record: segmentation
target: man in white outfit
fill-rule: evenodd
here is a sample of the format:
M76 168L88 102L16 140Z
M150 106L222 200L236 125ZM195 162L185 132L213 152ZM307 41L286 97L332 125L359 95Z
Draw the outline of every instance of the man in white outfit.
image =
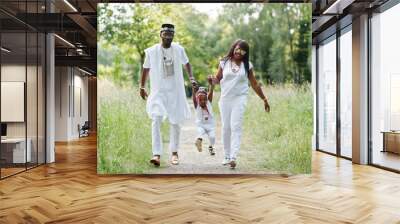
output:
M141 79L140 94L143 99L147 98L146 110L152 122L152 150L153 156L150 162L156 166L160 166L160 158L163 151L161 133L161 124L164 119L168 119L170 126L170 141L169 148L172 153L171 162L174 166L179 163L178 154L180 130L181 126L185 119L190 119L190 109L186 98L185 91L182 65L184 65L193 87L197 85L192 73L192 69L184 48L177 43L172 42L175 32L173 24L163 24L160 31L161 43L153 45L145 50L145 58L142 71ZM148 96L145 88L145 84L148 76L150 77L150 95Z

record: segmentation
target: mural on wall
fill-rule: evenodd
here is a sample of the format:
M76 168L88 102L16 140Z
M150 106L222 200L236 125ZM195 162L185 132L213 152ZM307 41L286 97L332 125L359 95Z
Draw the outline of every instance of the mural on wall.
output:
M105 3L98 6L98 174L196 174L283 173L295 174L311 172L311 137L313 130L312 120L311 65L311 4L218 4L159 4Z

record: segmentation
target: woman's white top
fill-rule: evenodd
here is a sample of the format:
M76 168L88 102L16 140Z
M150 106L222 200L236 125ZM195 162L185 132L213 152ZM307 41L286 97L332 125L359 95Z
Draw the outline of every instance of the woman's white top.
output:
M230 60L226 61L222 60L219 65L222 70L222 75L223 77L220 82L221 88L221 99L232 99L238 96L247 96L249 88L248 79L248 75L245 70L244 62L241 62L240 66L236 65L235 63ZM253 68L252 62L249 62L249 71Z
M176 43L172 43L170 48L164 50L161 44L157 44L145 50L146 55L144 61L143 68L149 68L150 86L150 94L147 100L146 109L150 118L154 118L156 116L162 116L164 119L168 117L170 123L177 124L182 124L184 120L190 118L190 108L186 98L183 74L182 65L187 64L189 60L183 47ZM168 60L165 64L164 56Z
M210 102L210 101L207 100L207 106L208 112L204 109L198 104L196 108L195 109L196 119L196 123L197 125L205 128L210 129L215 127L215 121L214 119L212 106Z

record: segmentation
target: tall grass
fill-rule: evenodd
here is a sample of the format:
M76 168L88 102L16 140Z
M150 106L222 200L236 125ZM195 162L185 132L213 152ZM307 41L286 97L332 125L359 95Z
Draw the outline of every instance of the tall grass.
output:
M260 170L267 170L294 174L311 172L311 140L313 124L312 123L312 95L310 89L310 85L304 85L300 87L289 84L284 85L268 86L265 90L266 95L268 96L271 108L271 113L265 113L263 103L251 90L247 107L244 118L244 124L243 141L244 147L251 151L246 153L252 157L247 159L255 163Z
M109 81L105 79L99 79L98 82L99 107L98 116L99 129L98 136L98 165L97 167L98 173L105 173L109 174L118 173L145 173L154 168L148 162L152 155L151 150L151 121L148 117L146 111L146 102L140 98L138 94L138 89L134 87L124 88L115 86ZM167 131L164 125L163 132Z

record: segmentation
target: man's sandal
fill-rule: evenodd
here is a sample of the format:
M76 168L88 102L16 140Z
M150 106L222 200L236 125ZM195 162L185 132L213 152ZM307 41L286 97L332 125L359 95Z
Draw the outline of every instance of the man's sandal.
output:
M159 156L155 156L150 160L150 164L151 163L158 167L160 166L160 157Z
M200 138L196 139L195 145L198 151L201 152L202 150L202 140L203 139Z

